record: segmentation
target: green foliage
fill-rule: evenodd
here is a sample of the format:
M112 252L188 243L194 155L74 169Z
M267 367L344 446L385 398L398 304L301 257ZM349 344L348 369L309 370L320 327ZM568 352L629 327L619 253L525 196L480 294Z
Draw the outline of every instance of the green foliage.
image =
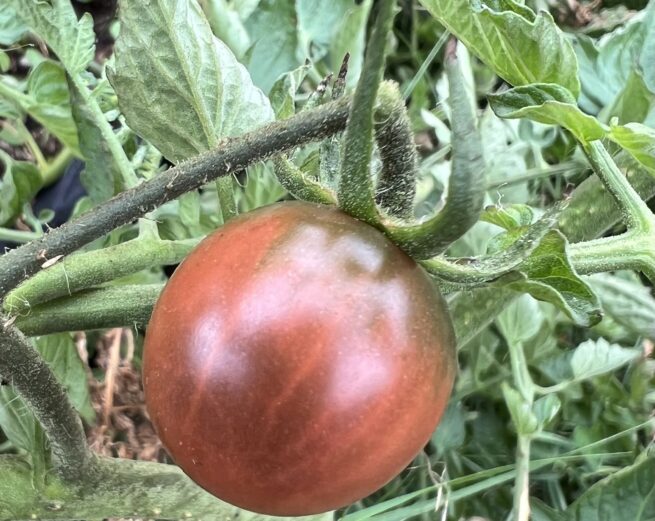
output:
M0 186L0 225L10 224L22 211L24 204L29 203L37 191L42 185L42 179L39 170L31 163L23 161L15 161L9 155L0 150L0 160L4 165L5 171Z
M88 422L94 422L95 413L91 405L86 371L70 334L64 334L44 336L34 340L34 346L49 365L60 383L66 388L69 398L82 417ZM0 387L0 427L14 448L29 452L32 467L38 479L43 479L42 473L46 470L49 458L47 441L43 430L30 410L10 386L4 385Z
M348 52L352 55L349 82L353 87L361 68L365 36L366 20L372 1L366 0L359 5L349 0L340 0L328 3L314 0L261 0L254 11L248 10L239 17L247 31L249 43L244 59L256 85L268 92L281 75L300 66L307 58L313 61L326 60L328 71L334 72L338 70L344 55ZM231 27L217 35L222 38L225 33L232 31ZM240 2L233 2L232 9L236 11Z
M527 118L545 124L561 125L571 131L583 143L604 137L605 132L602 126L595 118L586 115L575 105L575 99L569 91L555 84L532 84L515 88L497 95L488 96L491 106L496 114L502 118Z
M513 0L494 0L485 2L470 0L456 3L445 0L421 0L422 4L452 33L497 74L513 86L521 86L534 83L556 83L567 89L576 97L581 89L577 75L577 62L573 48L547 12L535 13L520 3Z
M580 66L580 75L582 86L580 105L585 112L599 116L607 122L611 116L622 116L618 106L637 103L646 109L639 115L634 115L635 119L626 118L626 121L644 121L650 108L655 100L655 47L652 42L655 38L655 3L651 2L648 9L633 20L597 41L587 36L579 35L574 39L574 45ZM641 91L638 100L634 96L635 91ZM635 83L642 84L635 87Z
M638 462L633 465L619 471L611 477L596 484L574 503L565 516L565 521L585 521L589 520L606 521L622 518L640 521L647 521L655 517L655 459L652 455L644 457Z
M604 140L621 171L645 200L655 195L655 1L625 24L599 38L562 32L548 12L530 10L549 3L508 0L422 0L404 3L392 36L382 34L374 50L379 62L356 101L351 152L341 156L339 136L294 154L295 167L275 177L273 162L259 164L224 180L227 193L233 188L239 213L294 196L332 201L332 192L319 185L341 165L347 179L355 170L371 189L381 168L372 135L376 84L382 75L379 60L386 48L389 54L385 75L400 84L421 149L420 171L414 216L420 225L463 192L462 186L479 189L471 207L488 206L473 227L442 254L423 263L446 294L458 338L459 374L454 393L440 425L416 463L378 493L339 513L347 520L506 518L513 507L512 491L526 465L533 520L652 519L654 466L647 446L653 433L655 365L649 351L655 338L653 285L626 270L581 277L577 243L624 232L616 197L593 175L578 145ZM29 205L47 178L54 157L40 157L39 144L30 142L34 125L44 128L65 151L85 158L83 181L90 199L78 203L80 212L160 173L162 156L178 164L268 122L293 117L322 78L338 69L346 52L351 52L347 88L354 88L362 68L368 15L374 2L295 0L183 0L121 1L119 37L111 60L95 54L93 26L89 14L78 18L68 0L8 0L0 11L0 46L0 93L2 179L0 183L0 226L12 226L18 217L39 235L41 224ZM119 325L142 324L165 278L162 266L178 263L193 245L220 225L218 188L212 185L186 194L149 214L152 236L138 235L136 223L95 242L86 257L71 255L29 281L15 296L29 287L36 306L2 304L26 332L52 331L53 322L70 329L110 316ZM0 393L0 452L19 452L10 461L0 455L0 467L17 479L12 485L0 475L0 504L26 505L24 497L42 494L42 472L49 464L45 432L4 380ZM85 371L69 334L42 336L34 343L51 365L84 419L93 424ZM459 49L460 82L449 91L442 49L445 28L468 47ZM461 107L469 110L476 134L461 132ZM28 31L53 52L46 58L26 39ZM531 450L527 461L515 449L528 441ZM33 233L0 227L0 240L12 233ZM229 514L250 520L250 514L232 509ZM565 208L552 212L554 202L564 199ZM621 250L618 257L629 260L634 252ZM345 187L341 198L352 196L353 186ZM497 75L511 86L499 88ZM130 482L138 493L145 483ZM469 215L455 212L456 222Z
M239 63L226 45L212 35L210 27L196 1L160 0L151 4L135 2L123 5L121 11L121 32L115 48L116 60L109 77L118 96L120 106L131 128L152 143L171 161L178 162L214 147L225 137L239 135L274 118L269 101L252 83L246 69Z
M81 152L86 162L81 176L81 180L91 200L95 203L108 199L120 190L120 173L115 161L102 137L102 133L95 123L92 110L78 90L85 87L69 82L72 105L72 115L75 121L79 135L79 144Z
M93 21L90 15L86 14L79 20L69 0L52 0L52 2L23 2L19 0L7 0L3 9L9 16L13 16L22 22L47 43L70 74L75 75L82 73L93 59L95 50L95 35L93 31Z
M64 70L60 64L50 60L44 60L31 70L25 85L25 93L7 84L1 86L0 91L8 101L14 105L18 112L16 116L26 113L43 125L46 129L57 137L62 143L78 152L78 141L77 130L71 114L71 103Z

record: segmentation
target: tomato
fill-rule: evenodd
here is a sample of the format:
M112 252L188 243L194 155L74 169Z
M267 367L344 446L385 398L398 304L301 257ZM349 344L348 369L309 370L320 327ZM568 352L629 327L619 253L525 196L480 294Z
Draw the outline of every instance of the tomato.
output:
M245 509L273 515L301 515L337 509L370 494L396 476L426 444L447 403L456 370L453 329L443 299L423 269L378 231L333 207L287 201L240 216L204 240L176 270L155 307L145 340L144 379L147 407L158 434L174 461L197 483L221 499Z

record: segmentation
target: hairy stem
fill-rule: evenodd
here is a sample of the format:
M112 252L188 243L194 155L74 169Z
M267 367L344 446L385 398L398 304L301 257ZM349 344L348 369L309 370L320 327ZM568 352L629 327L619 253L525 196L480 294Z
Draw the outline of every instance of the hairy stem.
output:
M379 174L378 182L376 188L376 201L381 206L391 215L399 218L410 219L414 217L414 202L416 191L416 182L418 170L416 149L414 141L414 135L404 102L396 83L384 82L380 85L379 98L384 100L384 105L392 110L389 114L384 114L383 119L376 121L376 130L375 135L382 162L382 169Z
M631 230L621 235L574 244L569 246L569 253L572 262L577 272L582 275L589 274L622 270L648 271L649 267L655 266L655 248L652 237L639 231Z
M621 221L621 211L615 201L599 178L594 175L584 180L572 193L568 204L559 217L559 228L571 243L594 239L604 234L613 226ZM637 169L625 173L628 180L643 200L648 200L655 196L655 178L644 169Z
M219 208L223 223L227 222L238 214L236 202L234 194L233 180L231 175L229 176L222 177L216 180L216 187L219 204Z
M411 225L398 225L394 223L384 223L387 235L414 258L421 259L429 259L442 253L453 242L460 237L477 222L483 207L485 191L485 167L480 134L477 128L476 116L471 108L468 98L462 72L456 56L456 41L452 42L447 53L446 68L449 82L452 111L453 152L452 167L446 204L436 215L426 221Z
M163 288L164 284L150 284L148 285L120 285L86 290L75 294L71 297L60 298L32 308L28 314L18 317L15 324L25 335L35 336L68 331L79 331L120 327L142 328L146 326L149 320L154 306Z
M307 176L294 164L281 154L273 158L275 173L278 180L283 187L296 198L320 204L336 204L336 195L320 183L311 179Z
M32 307L57 298L71 295L80 290L99 285L124 276L132 274L151 267L178 264L199 243L200 239L193 239L177 241L166 241L155 238L138 238L107 248L81 253L66 257L54 265L40 272L9 293L5 299L4 310L11 314L27 314Z
M124 187L127 189L134 188L138 183L138 179L134 170L125 152L119 139L101 109L98 103L79 74L69 76L69 82L83 100L87 107L95 125L102 135L105 145L108 149L117 168L120 173Z
M628 181L626 177L618 167L608 152L600 141L594 141L583 147L583 148L594 170L619 206L625 224L630 228L643 230L649 232L655 229L655 220L652 213L644 201Z
M97 458L95 476L90 480L72 485L50 476L44 489L34 487L31 469L22 458L15 456L0 456L0 498L0 519L45 519L56 520L117 518L166 519L188 519L208 521L224 521L253 518L247 512L221 501L196 485L178 467L157 463L119 459ZM327 521L333 518L332 513L324 516L312 516L312 521ZM266 518L272 521L291 518Z
M227 139L220 147L207 152L191 160L185 161L135 188L121 193L93 210L51 231L39 240L25 245L0 257L0 299L22 281L37 272L45 260L70 253L116 228L128 223L170 200L199 187L214 179L239 171L256 162L267 158L277 152L286 151L303 144L332 135L344 129L347 120L350 102L350 98L343 98L337 101L323 105L310 112L303 113L283 121L273 123L238 138Z
M518 439L516 453L516 476L514 488L513 509L512 519L515 521L529 521L530 517L529 490L530 457L531 441L530 436L520 435Z
M16 327L5 322L0 339L0 374L16 390L29 406L41 424L49 440L55 468L64 479L71 481L80 481L92 473L93 458L87 447L85 435L81 422L69 400L65 390L55 377L51 370L30 343Z
M529 493L530 451L532 437L534 433L523 432L519 425L517 425L518 436L516 454L516 478L514 487L512 521L529 521L530 516ZM532 408L535 392L534 385L530 375L522 342L512 342L508 345L510 357L514 384L518 390L524 403L527 407Z
M347 213L371 224L377 224L379 220L370 173L370 164L373 148L374 126L373 115L379 86L383 77L387 37L391 29L395 6L395 0L381 0L374 27L367 45L364 66L355 92L350 116L345 135L338 191L339 204Z

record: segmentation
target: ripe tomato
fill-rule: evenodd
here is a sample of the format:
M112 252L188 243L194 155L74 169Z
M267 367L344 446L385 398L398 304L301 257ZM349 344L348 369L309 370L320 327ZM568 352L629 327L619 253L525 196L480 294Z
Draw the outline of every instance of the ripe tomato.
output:
M269 206L238 217L203 241L176 270L155 307L145 340L144 381L148 411L162 441L176 463L197 483L223 500L252 511L276 515L301 515L337 509L373 492L398 474L426 444L446 405L456 371L453 329L443 300L424 270L377 230L332 207L295 202Z

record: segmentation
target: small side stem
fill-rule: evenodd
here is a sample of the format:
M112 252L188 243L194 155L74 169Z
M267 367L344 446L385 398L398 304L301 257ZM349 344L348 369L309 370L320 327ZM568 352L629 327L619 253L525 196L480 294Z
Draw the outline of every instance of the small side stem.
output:
M385 49L395 12L395 0L382 0L379 4L376 20L366 48L366 54L362 72L355 93L344 140L341 169L338 190L339 206L350 215L374 225L378 223L379 217L375 203L373 187L370 172L370 164L373 148L374 125L373 116L378 90L383 76L385 60Z
M15 243L27 243L33 240L39 239L42 235L41 233L35 232L15 230L6 228L0 228L0 241L3 241Z
M95 207L93 212L88 212L48 233L41 239L22 246L0 257L0 298L26 278L40 270L44 260L70 253L111 231L146 214L162 204L218 178L243 169L276 153L287 151L301 145L330 136L343 130L348 116L351 98L345 97L337 101L325 104L309 112L300 114L285 120L276 122L236 138L227 139L220 147L183 162L143 183L134 189L126 191Z
M234 194L233 180L231 175L220 178L216 180L216 187L221 216L224 224L238 215L238 211Z
M624 221L628 228L641 230L650 232L655 229L655 220L651 211L618 167L604 146L601 141L592 141L583 148L594 170L615 200L621 209Z
M530 521L529 488L530 458L531 440L530 436L520 435L518 439L516 454L516 477L515 481L513 502L514 508L512 517L514 521Z
M74 157L74 152L68 147L64 147L53 160L49 162L45 168L41 170L41 173L44 186L48 186L55 182L63 173L65 169Z
M126 189L133 188L138 184L138 179L134 170L118 138L105 116L96 100L91 94L87 86L81 79L79 75L75 75L70 78L79 94L86 104L91 114L98 129L101 133L121 176L124 185Z
M530 450L533 433L519 432L518 433L516 456L516 478L514 487L512 517L512 521L529 521L530 517L529 492ZM527 360L525 356L524 347L521 342L513 342L508 345L514 382L526 405L532 408L535 392L534 384L530 375Z
M64 258L54 265L40 272L7 295L4 304L4 309L7 313L25 315L35 306L57 298L71 295L81 290L102 284L121 277L132 274L151 267L178 264L201 240L193 239L177 241L166 241L156 238L138 238L133 240L103 249L80 253Z
M399 218L412 219L414 215L414 201L416 192L417 166L417 157L412 128L403 100L398 89L397 83L383 82L380 86L378 96L382 106L392 110L389 114L375 114L384 118L380 121L376 121L375 136L382 162L382 169L379 174L376 190L376 201L381 206L391 215Z
M92 471L93 458L87 447L85 435L81 422L69 400L66 391L58 381L46 363L19 330L0 316L4 324L0 338L0 375L7 380L27 403L43 427L50 443L55 468L62 477L69 481L80 481Z
M630 270L641 271L645 265L652 262L651 245L648 237L641 232L633 230L629 231L621 235L598 239L569 245L568 251L573 265L579 274L584 275L621 270Z
M24 124L22 120L18 119L16 122L19 128L19 132L24 139L38 166L40 170L44 170L47 166L47 162L40 148L34 139L31 133Z
M152 284L150 285L122 285L86 290L72 296L51 301L31 309L30 313L17 319L15 324L26 336L37 336L68 331L80 331L121 327L143 328L149 321L153 308L163 288L164 284Z

